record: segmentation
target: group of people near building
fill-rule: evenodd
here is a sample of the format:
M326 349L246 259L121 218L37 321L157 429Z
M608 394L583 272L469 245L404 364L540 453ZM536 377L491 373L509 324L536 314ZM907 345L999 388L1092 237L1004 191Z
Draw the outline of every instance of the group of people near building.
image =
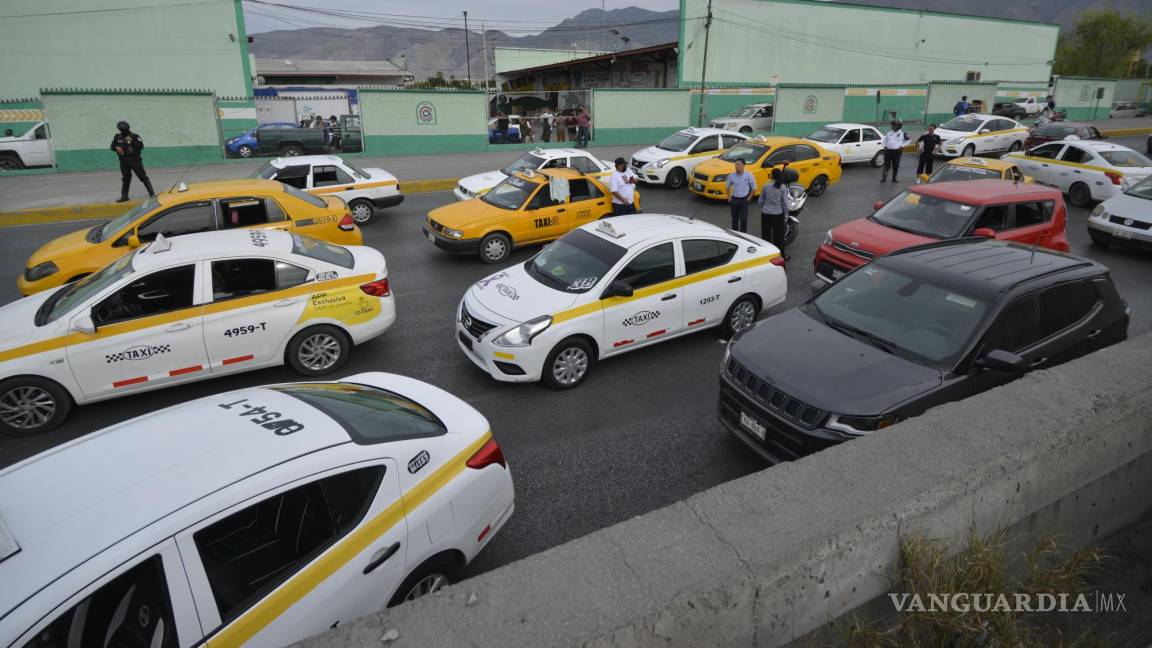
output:
M522 118L517 122L522 143L536 143L536 129L533 125L533 119L538 119L540 123L540 142L564 142L570 140L575 142L577 148L586 148L590 139L591 115L586 106L579 106L573 111L560 111L558 115L548 108L536 118ZM502 112L497 114L496 130L503 142L512 140L508 134L512 126L510 117Z
M335 115L332 115L326 119L319 115L316 115L311 118L306 117L300 121L300 128L316 128L323 129L323 140L326 145L332 147L338 147L341 139L340 134L341 130L339 121Z

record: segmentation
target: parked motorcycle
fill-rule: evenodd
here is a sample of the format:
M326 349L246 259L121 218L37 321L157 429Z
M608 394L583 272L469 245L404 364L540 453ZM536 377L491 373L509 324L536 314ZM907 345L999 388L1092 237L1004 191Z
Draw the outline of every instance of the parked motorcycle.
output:
M791 185L788 187L789 195L789 212L785 222L785 229L784 242L785 246L792 244L798 235L799 223L798 217L803 210L807 200L807 192L801 185Z

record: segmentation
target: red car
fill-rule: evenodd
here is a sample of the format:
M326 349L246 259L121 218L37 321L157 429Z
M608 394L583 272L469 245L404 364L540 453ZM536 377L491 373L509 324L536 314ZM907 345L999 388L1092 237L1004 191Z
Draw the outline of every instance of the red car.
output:
M934 241L969 236L981 236L1068 252L1070 248L1066 235L1066 206L1059 190L1043 186L990 179L917 185L901 193L886 203L878 201L871 216L846 223L828 231L816 254L814 262L816 274L822 281L831 282L875 257L897 250Z
M1034 128L1029 134L1024 145L1027 150L1042 144L1053 141L1060 141L1069 139L1076 140L1101 140L1106 138L1096 127L1086 123L1055 121L1045 125Z

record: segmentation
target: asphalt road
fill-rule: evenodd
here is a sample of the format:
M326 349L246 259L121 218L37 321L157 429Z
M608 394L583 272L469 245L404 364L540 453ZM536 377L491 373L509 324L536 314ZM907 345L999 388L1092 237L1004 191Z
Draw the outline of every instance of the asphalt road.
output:
M583 386L561 394L536 385L508 385L496 382L470 364L454 343L453 316L456 303L470 284L495 270L471 257L452 257L432 247L421 235L421 220L428 210L452 200L450 192L410 195L402 205L379 215L365 228L366 242L386 254L398 310L398 322L386 335L356 349L341 375L372 370L400 373L433 383L467 400L487 416L513 470L517 493L517 513L470 569L472 573L488 570L625 519L673 503L701 490L765 467L724 431L715 418L718 364L724 348L716 331L707 331L603 362ZM237 388L300 379L286 368L277 368L148 393L79 408L65 425L49 434L27 439L0 438L0 467L136 415L208 395ZM903 190L903 184L879 184L879 171L857 164L846 168L841 182L807 204L797 242L789 248L789 299L772 313L792 307L808 297L814 252L829 227L870 214L872 203ZM1070 208L1068 231L1074 253L1092 257L1110 267L1119 290L1132 307L1131 335L1152 331L1152 255L1091 246L1085 228L1088 210ZM0 231L0 277L8 277L0 287L0 304L19 298L14 282L29 254L41 243L82 226L74 223L13 228ZM727 226L727 206L657 187L640 189L645 212L684 214ZM511 262L523 262L537 250L531 247L515 252ZM1117 138L1122 144L1141 146L1143 138ZM913 179L912 169L902 174L905 181ZM758 218L751 230L759 234Z

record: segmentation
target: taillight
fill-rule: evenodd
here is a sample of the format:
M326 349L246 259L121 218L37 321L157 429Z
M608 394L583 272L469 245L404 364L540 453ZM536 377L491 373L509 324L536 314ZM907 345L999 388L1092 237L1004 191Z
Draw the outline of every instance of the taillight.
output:
M340 222L338 226L342 231L353 231L355 228L355 224L351 214L347 211Z
M466 463L467 468L480 469L493 464L498 464L506 468L506 462L498 443L493 439L489 439Z
M390 295L390 288L388 278L384 276L384 278L368 283L360 285L360 287L363 292L369 295L380 297L385 297Z
M778 256L771 259L770 264L778 266L782 268L786 268L786 261L783 256Z
M1123 177L1121 174L1113 172L1105 172L1105 175L1111 180L1112 184L1117 186L1121 185Z

